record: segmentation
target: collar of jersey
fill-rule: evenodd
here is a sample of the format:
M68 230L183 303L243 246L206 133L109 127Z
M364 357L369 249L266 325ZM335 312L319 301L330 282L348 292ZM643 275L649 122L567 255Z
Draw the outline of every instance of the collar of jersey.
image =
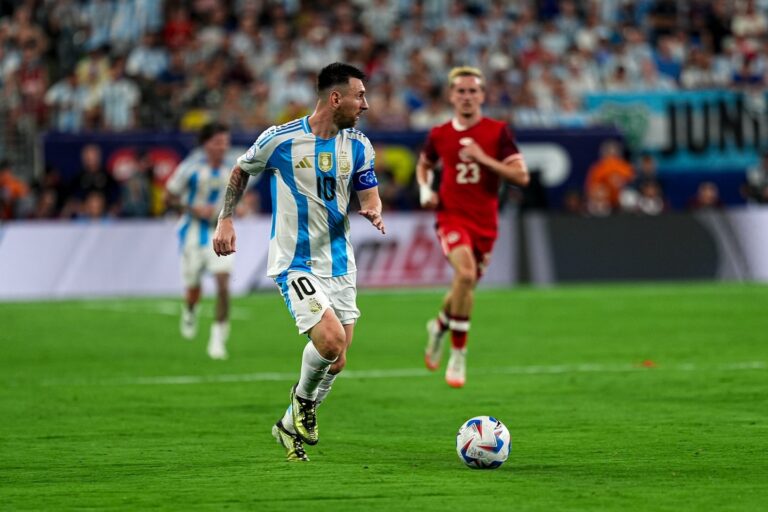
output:
M477 123L474 124L470 126L465 126L459 123L457 119L458 118L453 117L451 120L452 127L457 131L460 132L466 131L470 129L476 125Z

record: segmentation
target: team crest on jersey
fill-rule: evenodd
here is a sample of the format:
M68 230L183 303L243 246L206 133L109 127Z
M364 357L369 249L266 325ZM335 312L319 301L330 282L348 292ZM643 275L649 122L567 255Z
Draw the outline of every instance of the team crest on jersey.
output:
M349 173L351 170L351 162L347 154L343 153L338 157L338 169L340 173Z
M255 152L256 144L253 144L247 151L245 157L247 161L252 161L255 155Z
M311 313L314 314L318 313L322 310L322 306L318 300L312 297L308 299L309 308Z
M333 165L333 160L332 153L328 152L321 152L318 156L318 163L319 169L323 172L328 172L332 169Z

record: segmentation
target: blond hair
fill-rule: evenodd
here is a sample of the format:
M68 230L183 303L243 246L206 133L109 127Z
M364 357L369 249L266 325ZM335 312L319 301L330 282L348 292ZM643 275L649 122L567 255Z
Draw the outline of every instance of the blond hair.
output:
M466 76L472 76L478 78L480 82L480 85L484 87L485 83L484 75L481 70L475 67L467 66L458 66L460 67L455 67L449 72L448 76L449 86L453 86L453 83L456 78Z

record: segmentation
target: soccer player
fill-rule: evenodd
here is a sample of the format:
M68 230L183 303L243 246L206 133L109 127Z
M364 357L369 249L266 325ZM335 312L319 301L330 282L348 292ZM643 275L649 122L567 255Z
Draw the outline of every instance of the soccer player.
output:
M525 187L529 180L528 170L507 124L483 116L481 108L484 101L484 77L480 70L470 67L456 67L449 72L449 100L453 107L453 118L447 123L434 127L430 132L417 164L417 176L422 207L436 209L437 234L444 253L453 269L453 280L438 316L427 323L428 341L425 353L425 364L431 370L436 370L441 362L443 336L450 329L452 348L445 375L447 384L460 389L466 382L466 346L473 303L473 292L478 280L489 263L492 249L497 236L498 214L498 196L501 178ZM441 160L443 169L438 193L432 190L433 170Z
M227 184L227 171L235 164L227 155L230 145L230 134L227 125L213 122L203 126L198 137L202 150L195 150L177 167L166 185L166 200L169 205L183 211L178 226L181 250L181 272L186 291L180 322L181 335L187 339L193 339L197 333L199 302L201 295L201 279L205 271L212 273L216 281L217 293L215 320L211 328L207 352L212 359L227 359L226 343L229 335L229 279L233 264L233 256L218 258L212 250L212 240L218 212L222 207Z
M377 180L374 170L374 150L366 136L354 128L359 116L368 108L363 81L366 77L360 70L347 64L333 63L322 69L317 78L318 100L313 114L264 131L246 153L240 157L232 171L214 240L214 251L223 257L236 251L233 211L246 186L249 175L267 172L270 179L273 201L267 274L274 279L296 324L299 333L308 335L309 341L304 348L299 381L291 388L289 405L284 415L272 428L272 434L286 450L288 460L307 461L304 444L315 445L318 441L316 407L326 398L336 377L345 365L347 351L352 341L355 322L360 315L356 305L356 268L349 236L348 207L352 190L356 191L361 207L359 213L384 234Z

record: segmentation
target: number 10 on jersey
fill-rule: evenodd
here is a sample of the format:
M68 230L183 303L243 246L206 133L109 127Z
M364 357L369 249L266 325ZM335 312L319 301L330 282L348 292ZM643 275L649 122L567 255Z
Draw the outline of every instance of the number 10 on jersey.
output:
M320 198L325 200L330 201L334 200L336 196L336 179L331 176L318 176L316 181L317 185L317 194Z

